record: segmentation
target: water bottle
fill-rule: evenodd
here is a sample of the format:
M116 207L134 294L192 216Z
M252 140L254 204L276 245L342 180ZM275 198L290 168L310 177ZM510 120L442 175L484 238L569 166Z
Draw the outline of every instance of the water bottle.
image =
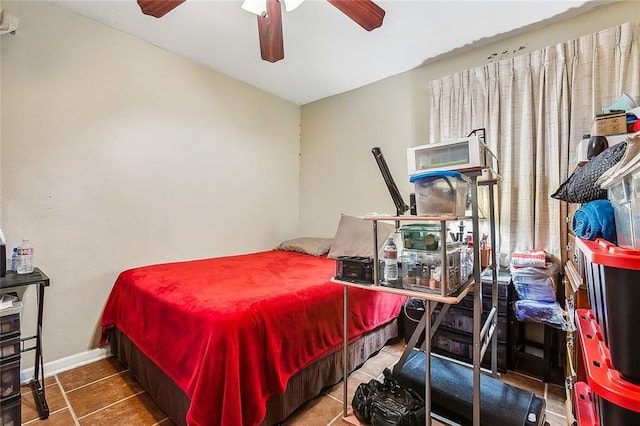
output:
M33 264L33 248L30 243L29 239L23 239L22 243L18 249L18 257L17 274L23 274L32 273L34 269Z
M18 262L18 247L14 247L12 253L11 262L10 271L17 272Z
M395 244L393 238L389 238L387 242L384 247L384 281L387 283L395 283L398 278L397 249Z

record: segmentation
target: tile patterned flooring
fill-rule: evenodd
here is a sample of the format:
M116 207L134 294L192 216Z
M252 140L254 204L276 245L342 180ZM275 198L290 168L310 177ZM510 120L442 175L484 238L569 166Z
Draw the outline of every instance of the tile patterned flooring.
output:
M166 426L174 425L156 405L123 365L111 357L45 378L46 396L51 413L47 420L39 420L35 400L28 387L24 385L22 396L22 425L39 426L101 426L126 425L144 426L161 425ZM304 405L283 422L284 426L341 426L350 424L342 420L342 406L343 384L339 383L323 392L317 397ZM537 395L546 398L547 406L546 420L550 426L563 426L567 424L564 415L565 396L563 387L553 384L544 384L539 380L514 372L509 372L500 376L504 381L533 392ZM387 346L347 378L351 398L357 384L368 381L372 378L381 378L383 370L397 361L404 348L404 342Z

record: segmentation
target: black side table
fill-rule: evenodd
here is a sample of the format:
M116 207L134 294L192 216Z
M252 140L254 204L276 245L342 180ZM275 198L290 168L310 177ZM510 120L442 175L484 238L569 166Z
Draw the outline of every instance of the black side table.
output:
M34 375L30 384L36 396L39 410L40 418L46 420L49 416L49 408L46 402L44 384L44 371L42 353L42 328L45 288L50 285L49 278L38 268L34 268L34 272L27 274L19 274L8 271L5 277L0 277L0 292L4 292L8 289L33 285L38 286L38 290L37 303L38 307L37 318L37 330L35 335L21 338L21 352L35 351L35 358ZM35 345L28 347L24 343L35 340Z

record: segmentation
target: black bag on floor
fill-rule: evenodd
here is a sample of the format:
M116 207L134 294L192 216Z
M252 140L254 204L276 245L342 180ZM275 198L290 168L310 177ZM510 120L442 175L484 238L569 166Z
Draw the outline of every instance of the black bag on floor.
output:
M417 426L425 424L425 414L424 399L412 390L400 387L396 381L390 375L390 371L385 370L384 384L374 379L367 383L361 383L356 390L352 402L352 406L356 417L363 423L378 426Z

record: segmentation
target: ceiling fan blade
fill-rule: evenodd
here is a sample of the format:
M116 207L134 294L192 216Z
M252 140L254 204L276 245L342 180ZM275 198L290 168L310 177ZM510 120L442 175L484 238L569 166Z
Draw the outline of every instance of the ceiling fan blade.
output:
M271 62L276 62L284 58L283 37L281 9L281 3L277 0L267 0L267 16L257 16L261 55L263 60Z
M159 18L163 16L178 6L186 0L137 0L137 2L140 7L142 12L147 15L153 16Z
M333 5L366 30L370 31L381 26L386 12L371 0L327 0Z

